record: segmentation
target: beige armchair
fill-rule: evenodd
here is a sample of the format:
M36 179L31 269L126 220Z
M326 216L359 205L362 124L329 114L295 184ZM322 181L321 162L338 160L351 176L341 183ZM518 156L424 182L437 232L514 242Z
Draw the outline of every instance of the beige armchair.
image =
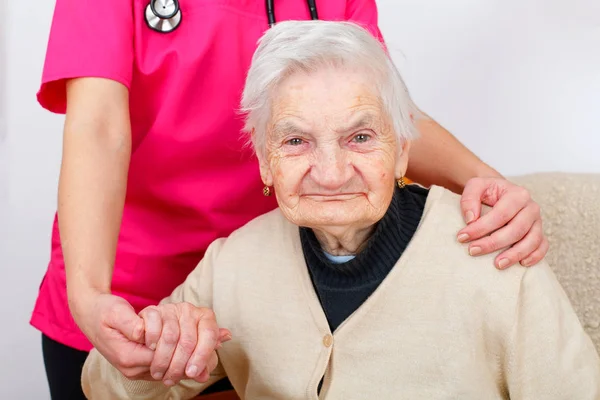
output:
M548 173L541 173L512 177L510 180L527 188L541 207L544 224L544 231L550 241L550 249L546 259L554 271L570 299L585 329L592 339L596 347L600 352L600 174Z

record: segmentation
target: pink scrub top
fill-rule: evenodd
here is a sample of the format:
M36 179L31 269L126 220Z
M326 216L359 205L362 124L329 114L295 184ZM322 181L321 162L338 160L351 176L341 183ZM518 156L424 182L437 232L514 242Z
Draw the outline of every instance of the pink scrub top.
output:
M246 73L258 39L268 28L264 0L180 0L182 24L172 33L157 33L146 25L143 14L149 0L111 0L104 2L73 0L57 0L38 100L43 107L53 112L64 113L66 108L65 79L80 77L103 77L122 83L129 89L133 145L126 200L119 239L112 284L113 293L127 299L137 311L156 303L171 293L197 264L211 241L228 235L254 218L277 207L274 198L263 196L258 164L241 133L242 120L237 111ZM56 217L52 232L50 260L31 319L31 324L51 338L75 349L89 351L92 346L76 325L68 309L64 263ZM366 27L380 39L375 0L317 0L319 18L325 20L351 20ZM276 21L311 19L306 0L275 0Z

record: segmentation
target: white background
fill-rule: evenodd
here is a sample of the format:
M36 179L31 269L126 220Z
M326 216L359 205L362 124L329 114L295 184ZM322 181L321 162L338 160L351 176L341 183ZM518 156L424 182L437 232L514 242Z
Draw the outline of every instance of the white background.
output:
M600 0L380 0L379 4L381 26L390 48L419 106L439 121L482 158L505 174L558 170L600 173ZM35 96L41 73L54 2L38 0L0 0L0 196L0 290L2 314L0 320L0 399L43 399L48 397L41 353L39 333L28 325L38 286L48 261L50 229L54 211L61 145L62 117L50 114L37 105Z

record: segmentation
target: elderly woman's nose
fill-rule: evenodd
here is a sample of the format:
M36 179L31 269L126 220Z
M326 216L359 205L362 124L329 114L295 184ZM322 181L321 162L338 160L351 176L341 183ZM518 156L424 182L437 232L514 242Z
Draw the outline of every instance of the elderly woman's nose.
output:
M333 190L341 188L351 177L352 172L352 168L349 164L347 159L341 149L329 148L316 151L317 152L314 163L311 169L311 175L313 180L323 188Z

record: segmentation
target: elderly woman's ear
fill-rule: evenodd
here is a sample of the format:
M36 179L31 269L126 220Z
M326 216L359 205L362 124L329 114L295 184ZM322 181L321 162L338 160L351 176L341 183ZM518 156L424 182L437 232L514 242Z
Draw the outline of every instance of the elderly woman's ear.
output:
M259 159L260 173L263 184L269 187L273 186L273 178L267 161L261 156Z
M264 153L263 149L255 149L256 153L259 163L260 173L263 184L270 187L273 186L273 179L268 162ZM255 142L255 129L253 128L251 132L251 136L252 142Z
M395 178L398 179L405 177L407 169L409 157L409 154L411 143L408 139L398 143L397 149L398 151L395 168Z

